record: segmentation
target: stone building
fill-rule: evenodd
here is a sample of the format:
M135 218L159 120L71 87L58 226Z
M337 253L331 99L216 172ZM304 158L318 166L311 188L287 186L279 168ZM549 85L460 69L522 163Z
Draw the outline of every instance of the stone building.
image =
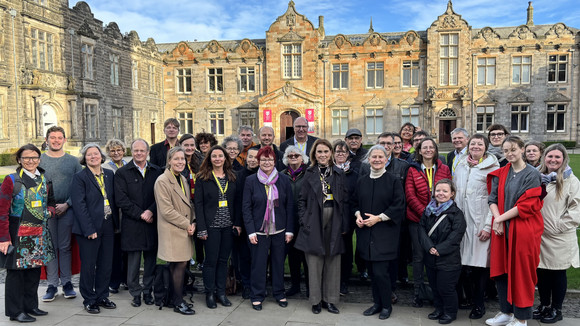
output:
M118 138L128 142L138 136L154 142L156 134L162 134L162 124L157 121L163 118L163 87L161 80L163 68L161 56L153 39L142 42L135 30L123 35L114 21L103 27L103 22L94 17L87 3L80 1L73 8L69 8L68 0L0 0L0 151L10 150L29 142L39 145L43 142L46 130L53 125L63 126L66 132L70 148L92 142L103 144L110 138Z
M450 0L444 12L424 31L375 32L371 24L367 33L350 35L326 35L322 15L317 26L296 10L294 2L290 1L287 10L270 25L264 39L158 44L167 72L164 76L165 117L176 116L187 126L184 131L195 133L203 129L216 133L220 137L232 134L241 123L256 126L271 124L277 132L277 143L290 136L293 119L313 113L312 132L317 136L332 139L343 138L348 128L360 128L365 136L365 142L372 143L382 131L397 131L404 122L410 121L422 127L443 143L450 141L450 131L457 127L465 127L469 132L484 131L491 123L500 123L510 127L514 134L539 140L578 140L578 77L580 70L580 60L576 52L580 43L580 31L561 23L550 25L534 25L532 4L527 8L527 21L521 26L473 28L454 9Z

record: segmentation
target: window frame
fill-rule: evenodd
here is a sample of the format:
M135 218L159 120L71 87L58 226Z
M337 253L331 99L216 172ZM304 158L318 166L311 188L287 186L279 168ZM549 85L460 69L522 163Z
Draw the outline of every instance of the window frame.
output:
M547 77L548 83L568 83L568 66L569 58L567 54L548 54L548 63L547 65L548 75ZM564 75L564 80L560 80L559 76L562 71ZM554 61L550 60L554 56L556 60ZM561 71L561 65L564 65L564 69ZM551 80L550 75L553 74L553 80ZM566 57L564 61L561 60L562 57ZM555 67L552 69L552 65Z
M131 83L132 89L136 89L135 90L139 89L139 62L136 60L132 60L131 63Z
M476 108L476 132L481 133L486 133L488 127L494 124L495 118L495 105L477 105ZM479 129L478 127L480 123L479 121L479 117L482 117L481 126L482 124L482 129ZM488 126L488 124L487 117L491 117L491 121ZM480 112L480 107L482 110L482 112Z
M383 89L385 84L385 65L383 61L374 61L370 62L365 62L365 71L366 75L365 88L368 89ZM382 84L378 87L377 78L379 72L382 80ZM369 86L371 79L370 80L372 74L373 78L373 85ZM375 67L370 67L371 63ZM380 68L377 66L381 66Z
M547 103L546 108L546 132L555 133L562 132L566 132L566 119L568 111L568 103L563 103ZM562 123L563 129L557 129L558 122L558 118L561 114L562 118ZM553 121L553 127L551 130L549 127L549 120L550 122L549 116L554 114ZM559 110L559 106L563 106L563 110ZM551 105L554 109L550 110Z
M421 107L418 105L405 105L407 106L402 106L400 107L401 111L401 125L403 125L408 122L409 122L416 126L420 125ZM413 109L417 109L417 114L413 114ZM405 114L405 110L408 110L409 114ZM415 122L414 118L415 116L416 120Z
M281 54L282 74L282 78L286 80L297 79L302 79L303 73L303 46L301 42L290 42L281 44ZM291 52L286 52L287 46L291 46ZM298 50L295 49L298 47ZM289 61L286 60L289 58Z
M497 61L497 57L477 57L477 86L491 86L496 84ZM493 82L488 82L490 74L490 70L493 71ZM483 79L484 79L483 83L480 82L481 74L482 76L480 69L484 70L483 71ZM493 60L493 64L489 64L489 60ZM483 64L480 63L480 60L484 60Z
M117 107L113 106L112 109L112 123L113 137L117 139L123 139L123 120L122 107Z
M119 54L115 53L111 53L109 54L110 66L110 79L111 85L115 86L119 86L119 62L120 58Z
M176 89L176 94L191 94L192 92L192 69L190 68L177 68L179 69L175 69L175 78L176 84L175 91ZM180 86L183 86L183 91L180 91Z
M194 111L192 110L180 110L182 111L177 111L177 118L180 124L181 132L182 134L191 133L189 134L194 134L194 121L195 123L194 115Z
M345 90L349 89L349 84L350 68L348 63L331 63L331 90ZM338 87L335 87L335 82L338 82ZM338 66L338 70L335 70L335 66ZM346 69L342 68L346 67Z
M401 86L405 88L418 88L420 85L420 60L403 60L401 67L402 71L401 76ZM405 76L407 72L409 75L408 79L409 81L408 85L405 81ZM416 77L416 83L413 82L415 75Z
M98 103L92 102L84 102L85 132L86 139L95 140L99 138L99 120L98 107Z
M513 133L529 133L530 117L530 103L511 103L510 106L510 131ZM517 122L518 129L516 130L512 129L514 115L518 117ZM521 119L524 114L526 117L526 129L524 130L521 129L522 119ZM525 106L526 110L522 110ZM515 112L514 108L518 108Z
M156 92L156 78L155 74L156 70L154 65L153 64L149 64L148 69L149 91L152 92Z
M2 139L6 138L5 131L6 131L4 126L6 121L9 119L5 118L6 117L7 117L5 110L5 102L6 104L5 94L1 93L0 94L0 139Z
M30 32L31 47L31 51L32 63L35 68L48 71L54 72L54 58L55 38L55 34L46 31L35 27L31 27Z
M208 110L208 120L209 128L210 132L217 136L224 136L225 134L225 109L211 109L213 110ZM216 123L215 126L213 125L213 121L217 122ZM215 114L216 116L214 117L211 115ZM221 122L221 129L220 126L220 120Z
M256 66L241 66L238 68L239 92L244 93L251 93L256 91ZM252 81L250 84L250 80Z
M530 85L532 82L532 73L533 55L518 55L511 57L511 84L520 85ZM515 81L514 79L516 75L515 70L516 67L519 67L519 77L520 75L519 81ZM527 68L527 77L528 81L526 83L524 80L524 73L523 71L526 66ZM515 58L519 58L521 62L515 62ZM524 58L529 58L529 62L524 62Z
M95 79L94 58L94 43L86 42L83 41L81 44L82 71L83 73L82 75L84 79L93 80Z
M365 127L366 135L378 135L382 133L384 128L384 109L381 107L365 107L364 110ZM373 131L372 133L369 129L369 119L373 118ZM377 117L380 117L381 123L377 125ZM373 110L373 115L369 115L369 110ZM377 128L375 127L380 126L380 130L377 132ZM380 111L380 115L376 114Z
M132 116L133 114L133 137L134 139L141 138L141 110L139 110L133 109Z
M239 109L239 126L247 125L251 126L253 130L258 130L259 124L259 110L257 109ZM249 117L244 115L253 113L254 117Z
M346 107L331 108L331 134L334 136L344 136L348 130L350 122L349 119L350 112L350 108ZM335 121L338 121L338 132L335 132ZM336 112L339 112L338 116L334 116ZM341 115L346 112L346 115ZM344 123L347 123L345 128Z
M459 86L459 33L455 32L450 33L441 33L439 36L439 86ZM455 49L455 55L453 55L452 49ZM448 38L447 42L444 42L446 36ZM443 55L446 51L448 55ZM452 41L456 42L453 45Z
M210 93L223 93L224 91L224 68L222 67L208 67L206 71L207 75L207 92ZM212 79L213 81L214 88L212 91ZM216 72L212 73L212 71L213 70ZM221 86L221 89L217 89ZM218 72L219 69L219 74Z

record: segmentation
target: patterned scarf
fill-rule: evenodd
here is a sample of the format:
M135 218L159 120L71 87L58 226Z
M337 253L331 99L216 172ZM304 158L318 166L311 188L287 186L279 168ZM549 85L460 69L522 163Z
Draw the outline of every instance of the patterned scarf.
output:
M288 171L293 181L295 181L297 177L303 170L305 166L303 163L300 167L295 170L293 170L289 165L288 167Z
M348 160L345 162L340 164L336 164L336 166L345 172L349 171L350 167L350 163L352 163Z
M269 177L262 169L258 169L257 175L259 182L265 185L269 191L267 191L267 204L263 223L260 231L265 232L267 235L274 231L275 231L275 214L274 207L277 207L279 205L278 201L279 195L278 190L275 183L278 179L278 171L274 168Z
M473 167L477 165L478 164L483 161L483 158L482 158L478 160L472 158L471 154L470 153L467 157L467 160L469 167Z
M557 174L555 171L548 174L541 174L541 181L543 185L548 184L557 180ZM563 178L566 179L572 174L572 170L570 166L567 166L563 173Z
M427 206L425 210L426 215L430 215L435 214L433 215L438 216L449 208L454 202L452 199L444 203L442 203L438 206L437 202L435 198L433 198Z

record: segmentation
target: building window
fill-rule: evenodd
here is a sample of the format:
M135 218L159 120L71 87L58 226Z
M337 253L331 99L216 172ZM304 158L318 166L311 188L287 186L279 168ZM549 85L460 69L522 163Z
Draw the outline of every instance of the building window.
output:
M113 107L112 109L113 131L113 137L117 139L123 139L123 132L122 124L123 120L122 113L122 109Z
M419 61L414 60L412 61L403 61L403 87L419 87Z
M191 69L187 68L188 69L177 69L176 71L177 87L177 93L183 94L184 93L191 93L192 89L192 85L191 87L192 82Z
M301 44L284 44L283 47L283 66L284 78L302 78L302 57Z
M335 135L345 135L348 129L348 109L333 109L332 112L332 134Z
M384 62L368 62L367 65L367 88L383 88L384 84Z
M253 67L240 67L239 73L240 79L240 92L254 92L255 90L255 68Z
M225 131L225 125L224 112L225 111L222 110L218 111L210 111L209 114L210 129L211 133L215 134L216 135L224 135Z
M401 125L405 124L405 123L409 122L416 126L420 125L419 122L419 107L403 107L401 111Z
M4 138L4 131L5 115L6 117L4 110L5 110L4 103L4 99L3 95L0 95L0 139Z
M110 54L109 56L111 69L110 70L110 79L111 85L118 86L119 84L119 55L115 54Z
M149 91L154 92L155 92L155 66L151 65L149 65Z
M239 125L242 126L246 125L252 127L253 130L257 130L258 124L258 110L241 110L240 112L240 116Z
M94 139L98 138L98 127L97 108L97 104L85 104L85 120L86 124L85 128L86 132L86 139Z
M54 71L54 65L53 67L54 57L54 50L53 52L54 44L54 38L52 34L33 28L31 28L31 35L32 60L34 67L45 70Z
M511 105L511 132L528 132L529 122L529 105Z
M332 67L332 88L335 89L348 89L349 75L349 65L347 64L333 64Z
M529 84L531 79L531 56L517 56L512 58L512 82L515 84Z
M477 117L476 128L477 132L482 132L482 133L486 132L489 127L494 124L494 106L478 106L476 109Z
M565 124L566 104L547 104L547 132L561 132L565 131Z
M141 123L140 125L141 112L136 110L134 110L133 113L133 138L135 139L140 138L140 133Z
M139 66L137 61L133 60L131 65L132 77L132 88L134 89L138 89L138 85L139 73L138 66Z
M549 57L548 78L548 82L567 82L567 61L568 55L550 55Z
M187 112L178 112L178 119L182 133L186 134L184 133L194 134L193 129L193 114L192 110Z
M208 71L208 91L211 92L223 92L223 69L221 68L209 68Z
M82 60L83 68L83 77L87 79L91 79L91 81L94 77L93 73L94 47L93 45L85 43L83 43L81 47Z
M366 109L366 130L367 134L378 134L382 133L383 129L383 110L381 109Z
M477 68L478 74L478 85L494 85L495 83L496 62L496 58L478 58L477 64L478 64Z
M459 34L440 34L440 86L453 86L458 85L458 46Z

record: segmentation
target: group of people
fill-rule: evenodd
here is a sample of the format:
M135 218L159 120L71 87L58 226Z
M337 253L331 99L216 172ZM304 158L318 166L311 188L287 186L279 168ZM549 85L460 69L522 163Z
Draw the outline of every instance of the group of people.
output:
M408 122L396 133L384 132L370 149L362 148L362 133L357 129L348 129L345 139L331 142L308 135L308 122L301 116L294 121L294 136L276 147L273 128L264 125L257 133L259 144L253 142L254 130L245 125L219 145L213 133L179 134L179 121L173 118L164 121L165 140L150 147L145 139L135 139L130 145L132 161L124 162L125 144L119 140L110 140L103 151L97 143L86 144L80 152L80 161L64 152L65 134L61 127L49 128L46 138L48 150L44 155L31 143L17 150L18 171L6 177L0 190L0 250L7 258L6 315L15 321L28 322L48 313L39 309L37 292L42 266L46 267L49 287L42 301L52 301L57 294L59 271L65 299L76 296L70 278L72 271L71 246L77 246L80 258L80 290L85 308L90 314L117 307L107 296L125 282L133 298L131 306L154 305L152 291L157 258L168 262L171 282L170 303L176 313L194 315L193 306L183 300L185 275L193 255L202 271L206 307L232 306L225 292L229 260L242 286L242 297L249 299L254 310L260 311L267 295L266 284L270 274L273 296L280 307L288 307L288 298L301 292L301 269L305 272L307 294L313 313L338 313L339 296L347 294L354 260L361 277L371 279L373 305L362 314L387 319L392 314L397 280L405 280L407 263L413 263L414 306L423 307L423 293L432 288L434 309L427 317L444 325L456 320L460 301L471 301L470 319L480 319L486 314L484 298L496 287L501 312L486 321L486 325L524 325L531 317L550 324L562 319L562 304L566 289L566 268L580 266L576 232L579 222L580 183L571 170L566 149L558 143L547 147L533 140L526 144L501 125L492 125L486 134L470 134L460 127L452 132L453 151L443 158L433 137ZM292 287L284 288L284 262L287 255ZM533 310L534 288L537 283L541 305ZM356 251L352 246L356 231ZM430 283L424 284L424 271Z

